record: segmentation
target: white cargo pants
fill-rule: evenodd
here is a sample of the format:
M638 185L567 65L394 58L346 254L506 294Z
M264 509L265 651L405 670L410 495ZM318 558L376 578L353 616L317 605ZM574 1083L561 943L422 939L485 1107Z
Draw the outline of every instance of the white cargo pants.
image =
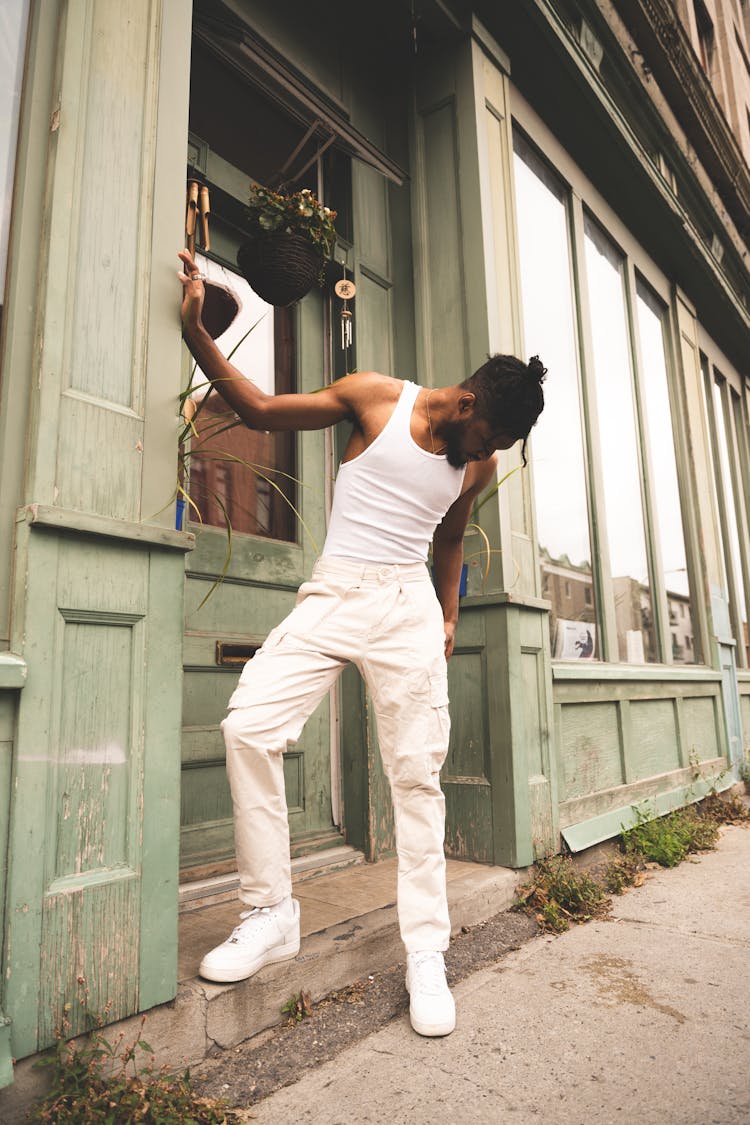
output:
M234 811L235 837L242 903L254 906L272 905L291 893L289 833L282 756L288 744L298 740L305 722L347 663L355 663L370 688L376 717L380 752L392 792L398 859L397 907L401 934L407 952L448 949L450 931L446 892L444 845L445 803L438 776L447 752L450 726L442 612L424 564L378 565L324 555L315 565L311 580L300 587L296 607L245 666L222 725Z

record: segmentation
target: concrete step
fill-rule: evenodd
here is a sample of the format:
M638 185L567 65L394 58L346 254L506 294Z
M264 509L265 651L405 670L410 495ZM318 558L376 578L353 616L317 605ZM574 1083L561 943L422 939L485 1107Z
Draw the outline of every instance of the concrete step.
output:
M304 990L314 1002L332 991L405 960L398 927L395 903L396 859L367 863L304 880L302 872L294 882L294 896L300 901L302 940L299 956L292 961L265 967L247 981L221 986L195 976L202 954L225 938L238 919L238 903L223 903L186 913L180 916L180 984L176 1001L149 1011L143 1035L154 1048L158 1064L195 1065L214 1045L227 1049L284 1020L280 1009L294 995ZM478 923L510 907L523 873L509 869L448 860L448 895L453 932Z
M179 984L176 999L147 1011L142 1029L140 1015L105 1027L102 1034L113 1043L122 1032L124 1044L143 1038L153 1047L156 1065L176 1070L197 1064L215 1047L230 1048L283 1021L282 1006L294 995L306 991L313 1003L336 989L405 961L395 909L396 859L374 863L351 862L341 870L327 870L308 879L305 869L297 870L293 894L300 901L302 941L297 959L264 968L249 980L229 985L215 985L194 975L205 951L224 940L237 921L240 907L235 899L183 911L179 917ZM447 866L448 896L453 932L479 923L510 907L526 871L449 860ZM0 1125L22 1125L28 1103L43 1092L46 1075L34 1068L35 1056L16 1063L14 1083L0 1092Z

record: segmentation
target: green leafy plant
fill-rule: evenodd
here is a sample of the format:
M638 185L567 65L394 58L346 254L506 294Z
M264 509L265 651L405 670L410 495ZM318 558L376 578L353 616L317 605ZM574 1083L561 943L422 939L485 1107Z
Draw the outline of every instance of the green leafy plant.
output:
M98 1031L68 1042L59 1037L56 1047L36 1064L47 1069L51 1086L46 1096L31 1107L27 1120L48 1125L175 1125L231 1125L249 1120L245 1114L227 1108L224 1102L198 1096L192 1089L188 1070L181 1074L173 1074L165 1067L157 1069L154 1064L152 1047L141 1037L145 1016L135 1040L127 1041L122 1033L112 1044ZM147 1056L144 1064L138 1061L139 1054Z
M261 238L283 233L298 235L309 240L325 260L332 257L336 239L335 221L337 213L321 204L308 188L291 194L284 194L259 185L252 185L250 192L249 203L246 209L248 232L253 238Z
M309 993L301 992L293 995L281 1008L281 1013L287 1015L291 1023L298 1022L312 1014L312 1008Z
M642 807L633 806L637 818L636 824L622 832L621 838L625 854L636 853L664 867L673 867L680 863L689 853L708 850L714 847L718 834L718 822L713 816L707 815L694 806L674 810L664 816L657 816L647 801Z

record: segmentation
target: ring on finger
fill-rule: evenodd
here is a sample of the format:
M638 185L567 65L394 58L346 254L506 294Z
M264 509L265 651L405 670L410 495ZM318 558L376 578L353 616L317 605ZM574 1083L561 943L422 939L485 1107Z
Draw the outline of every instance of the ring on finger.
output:
M191 280L196 281L206 281L206 275L201 272L196 272L191 275Z

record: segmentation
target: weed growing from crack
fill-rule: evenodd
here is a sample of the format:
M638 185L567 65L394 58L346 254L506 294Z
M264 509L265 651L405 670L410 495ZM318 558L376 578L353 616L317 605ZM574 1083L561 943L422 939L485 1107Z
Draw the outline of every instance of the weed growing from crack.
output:
M137 1037L129 1043L122 1032L112 1044L98 1031L66 1042L61 1034L55 1047L35 1064L47 1069L51 1082L48 1094L29 1109L27 1120L40 1125L117 1125L186 1125L236 1125L249 1119L245 1114L228 1109L224 1102L198 1096L191 1088L189 1069L182 1074L171 1074L166 1067L155 1068L152 1048L141 1036L145 1020L144 1016ZM138 1052L147 1057L145 1064L138 1061Z
M281 1013L288 1016L290 1024L298 1022L312 1014L312 1008L309 993L301 991L299 994L293 994L291 998L281 1007Z
M534 914L542 929L560 933L568 929L571 922L584 922L595 916L603 916L609 905L606 894L599 883L586 872L577 872L570 857L555 856L537 862L533 881L530 885L520 888L520 896L514 908Z

